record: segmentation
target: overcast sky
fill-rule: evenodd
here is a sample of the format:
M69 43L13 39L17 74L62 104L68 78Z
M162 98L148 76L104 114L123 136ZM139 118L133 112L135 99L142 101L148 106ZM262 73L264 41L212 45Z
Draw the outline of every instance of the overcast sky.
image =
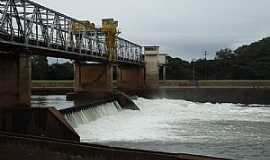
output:
M58 11L76 19L87 19L101 26L101 18L113 18L119 21L120 29L122 33L121 36L142 45L160 45L162 52L170 54L171 56L178 57L188 60L195 58L201 58L205 49L210 53L209 57L213 57L218 49L225 48L230 48L234 49L240 45L245 44L270 36L270 0L35 0L35 1Z

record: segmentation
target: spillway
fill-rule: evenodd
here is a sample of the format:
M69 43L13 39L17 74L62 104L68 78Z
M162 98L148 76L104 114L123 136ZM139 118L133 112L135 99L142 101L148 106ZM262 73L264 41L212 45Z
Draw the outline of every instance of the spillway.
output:
M86 108L76 112L73 112L65 114L65 117L74 129L80 126L81 125L91 123L91 122L103 117L115 114L121 111L122 109L120 105L119 105L117 101L113 101L115 102L106 103L98 106L89 106Z
M260 105L223 104L198 103L181 100L158 99L152 100L142 98L138 98L135 102L142 111L121 110L111 103L84 111L75 113L75 114L65 116L79 134L82 142L104 144L106 145L168 152L177 153L187 153L204 155L236 159L270 159L270 110L269 106Z

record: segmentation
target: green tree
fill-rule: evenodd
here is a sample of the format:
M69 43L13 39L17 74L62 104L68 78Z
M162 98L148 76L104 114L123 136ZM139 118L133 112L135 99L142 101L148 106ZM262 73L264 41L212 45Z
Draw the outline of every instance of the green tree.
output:
M74 78L74 68L72 63L68 62L60 64L56 63L49 66L49 79L52 80L73 80Z
M32 79L35 80L44 80L48 79L48 62L47 57L43 56L33 56L32 59Z
M190 63L179 58L174 58L167 56L168 63L166 67L166 78L169 80L183 80L192 79L192 74L191 65Z
M225 48L227 49L222 49L216 52L216 56L215 59L222 60L227 59L231 59L235 58L235 55L231 49Z

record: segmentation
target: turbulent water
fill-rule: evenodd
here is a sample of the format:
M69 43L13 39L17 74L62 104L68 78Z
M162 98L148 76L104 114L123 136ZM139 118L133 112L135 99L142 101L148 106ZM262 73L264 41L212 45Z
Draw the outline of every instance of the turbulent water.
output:
M141 111L122 110L116 112L112 112L115 107L109 106L110 109L104 112L103 116L87 121L81 121L76 124L76 130L81 137L81 141L86 142L103 144L107 145L168 152L179 153L186 153L213 156L234 159L255 159L266 160L270 159L270 107L264 106L252 105L248 106L232 104L223 104L197 103L180 100L173 100L163 99L151 100L139 98L134 102L140 107Z
M115 102L108 103L97 106L89 106L89 108L82 110L79 112L77 112L65 114L65 117L68 121L70 125L74 128L76 128L83 124L88 124L96 120L105 116L113 115L121 111L121 108L119 104L115 101Z

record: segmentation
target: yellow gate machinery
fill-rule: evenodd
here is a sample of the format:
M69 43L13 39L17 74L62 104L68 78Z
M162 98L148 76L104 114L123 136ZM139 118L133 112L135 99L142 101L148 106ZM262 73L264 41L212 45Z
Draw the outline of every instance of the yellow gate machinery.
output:
M100 30L101 32L105 33L106 36L105 37L107 53L107 57L110 62L116 62L117 60L117 37L119 33L117 29L118 25L118 21L114 21L114 19L110 19L112 18L108 19L102 19L102 26ZM83 35L80 33L87 32L91 32L95 30L95 24L90 22L91 21L84 20L86 21L80 21L80 23L76 22L72 22L72 24L71 26L73 34L78 35Z

